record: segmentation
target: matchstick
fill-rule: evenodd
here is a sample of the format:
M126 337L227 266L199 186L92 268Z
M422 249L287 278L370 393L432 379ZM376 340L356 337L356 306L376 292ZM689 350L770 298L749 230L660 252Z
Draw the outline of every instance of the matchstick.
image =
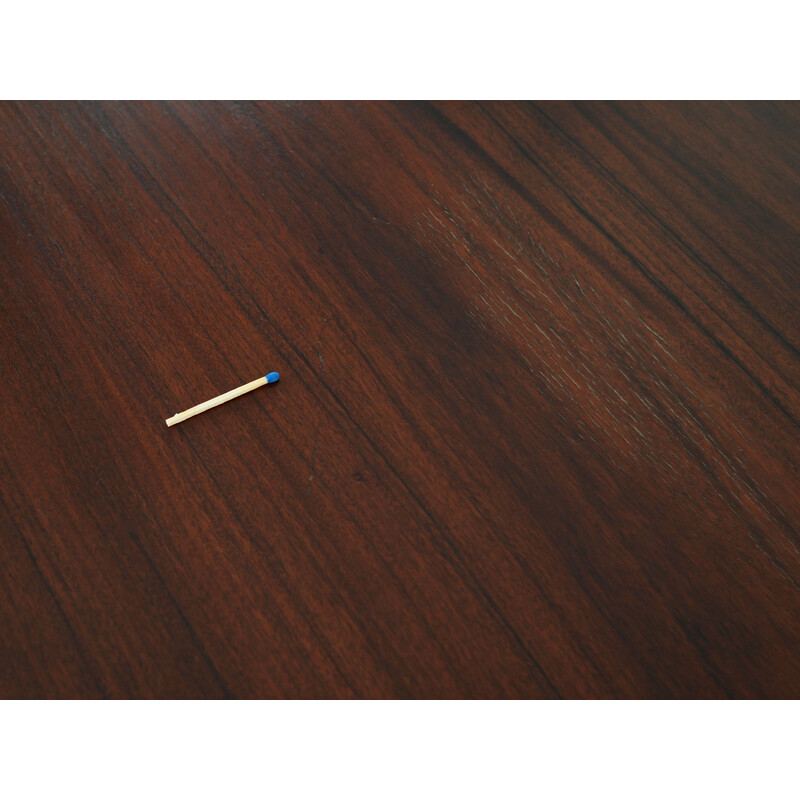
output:
M184 411L176 414L172 417L165 420L168 427L181 422L189 418L267 384L276 383L279 379L279 374L276 372L271 372L265 376L227 392Z

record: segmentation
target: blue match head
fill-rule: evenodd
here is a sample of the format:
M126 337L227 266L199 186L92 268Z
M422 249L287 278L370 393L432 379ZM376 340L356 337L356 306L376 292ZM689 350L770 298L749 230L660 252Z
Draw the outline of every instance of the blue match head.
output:
M280 376L278 372L271 372L266 375L267 383L269 384L274 383L278 381Z

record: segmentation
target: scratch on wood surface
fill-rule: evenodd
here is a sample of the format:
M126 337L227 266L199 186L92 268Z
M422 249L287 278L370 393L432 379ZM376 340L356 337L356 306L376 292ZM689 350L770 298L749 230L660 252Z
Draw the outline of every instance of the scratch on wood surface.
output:
M325 315L319 332L316 344L317 353L320 365L321 372L321 376L325 378L325 367L324 358L322 354L321 348L322 334L328 319L327 315Z
M316 462L319 437L319 422L315 430L309 474L305 491L305 495L310 494L311 487L315 474Z

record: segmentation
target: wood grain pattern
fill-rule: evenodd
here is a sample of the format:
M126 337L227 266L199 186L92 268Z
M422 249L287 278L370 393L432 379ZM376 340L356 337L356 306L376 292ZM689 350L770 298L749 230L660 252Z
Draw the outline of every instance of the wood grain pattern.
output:
M0 409L0 693L4 697L797 698L800 685L800 281L800 106L793 104L32 103L0 105ZM272 369L280 382L168 429L164 418Z

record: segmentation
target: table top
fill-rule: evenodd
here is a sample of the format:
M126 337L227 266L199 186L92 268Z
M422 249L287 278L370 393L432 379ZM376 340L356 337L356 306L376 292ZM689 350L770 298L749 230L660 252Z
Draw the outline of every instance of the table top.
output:
M105 698L796 698L800 684L800 275L800 104L550 103L0 103L0 400L0 696ZM165 418L273 370L281 380L170 428Z

